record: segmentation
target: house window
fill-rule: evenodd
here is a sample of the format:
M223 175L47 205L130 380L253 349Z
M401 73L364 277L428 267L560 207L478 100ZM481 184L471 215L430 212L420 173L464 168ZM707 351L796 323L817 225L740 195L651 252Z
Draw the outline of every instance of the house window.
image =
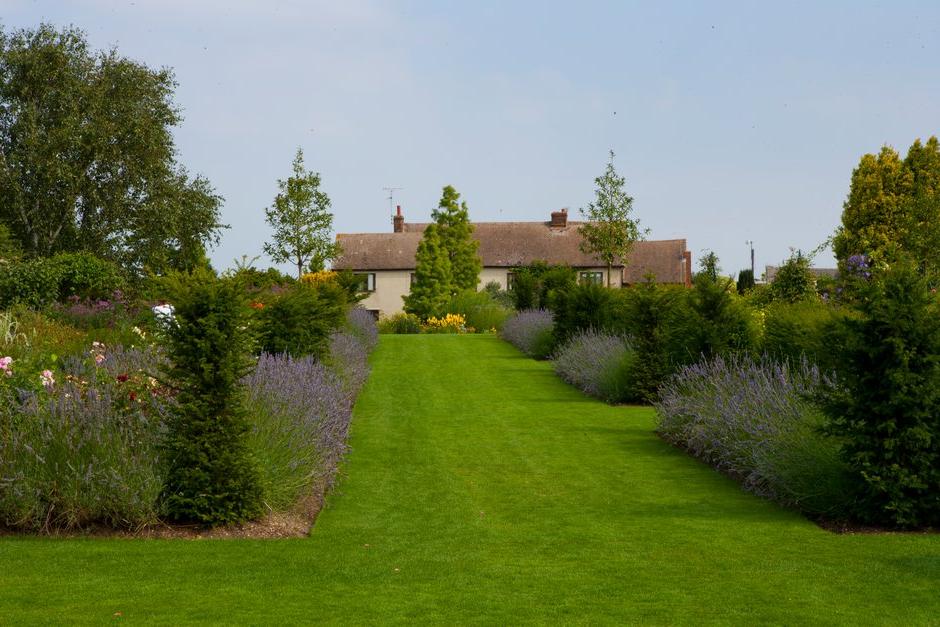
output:
M603 285L604 281L604 272L579 272L579 282L582 284L589 284L591 283L599 285Z
M515 280L515 275L512 271L507 273L506 288L508 290L512 290L514 286Z
M364 292L375 292L376 277L375 273L358 273L355 275L359 283L359 291Z

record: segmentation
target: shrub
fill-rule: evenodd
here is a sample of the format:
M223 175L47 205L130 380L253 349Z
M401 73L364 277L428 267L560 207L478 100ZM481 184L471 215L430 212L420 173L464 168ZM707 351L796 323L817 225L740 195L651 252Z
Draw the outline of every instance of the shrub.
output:
M346 321L346 329L361 342L367 351L373 350L378 342L378 330L376 320L372 313L359 307L354 307L347 312Z
M136 527L156 521L158 497L163 484L158 457L158 446L172 401L147 373L158 370L164 358L154 349L117 349L98 352L100 363L93 359L67 359L49 387L17 394L0 380L0 524L31 531L80 527L95 523L121 527Z
M163 446L166 464L162 503L165 513L172 519L210 525L233 523L257 517L262 511L262 489L258 469L246 443L248 424L240 381L250 370L249 311L245 295L234 280L218 279L208 271L202 270L189 275L176 275L169 282L175 308L174 323L167 330L169 356L173 363L166 372L178 392L178 404L169 421L167 436Z
M456 314L447 314L439 319L433 316L429 317L423 326L423 330L428 333L449 334L459 334L468 332L466 321L462 315Z
M259 338L262 351L272 354L286 353L295 356L312 355L319 358L325 354L330 333L342 324L346 315L347 303L344 290L334 282L327 282L317 285L296 283L280 296L259 311Z
M267 505L276 510L289 509L310 495L317 484L327 483L344 448L352 406L340 376L310 356L295 358L285 355L262 354L255 368L244 380L246 391L246 405L253 417L251 427L246 436L246 444L259 460L260 476Z
M837 359L840 387L821 396L830 432L846 438L845 458L852 468L856 481L858 501L855 513L862 521L906 527L940 525L940 312L923 279L912 266L898 262L883 275L860 287L858 303L860 319L846 318L841 321L830 346Z
M531 265L513 268L513 284L510 293L512 297L514 308L518 311L529 309L547 309L551 307L551 301L555 293L573 288L577 282L577 275L575 270L568 266L562 265L550 265L542 261L535 261Z
M513 295L511 291L502 289L502 287L500 283L496 281L490 281L484 286L483 291L490 295L494 302L495 302L507 309L512 309L514 305Z
M681 312L682 301L686 296L685 291L648 282L623 291L624 299L622 318L622 329L628 336L634 355L629 376L636 400L651 402L656 399L659 386L675 370L670 349L677 341L675 334L676 322Z
M380 320L378 324L378 332L382 334L420 334L422 330L420 318L416 315L407 313L399 313L394 315Z
M561 378L588 394L609 402L620 402L633 399L635 395L629 380L629 375L635 356L627 346L623 338L606 333L587 330L576 333L554 355L554 368Z
M730 279L720 277L714 281L704 272L695 277L693 289L687 292L684 305L677 313L677 324L670 351L672 364L679 365L693 363L703 357L708 358L719 355L752 350L756 347L758 336L755 319L752 310L734 292L734 286Z
M553 293L551 308L554 313L554 338L555 346L563 345L567 340L578 332L589 329L600 331L610 331L615 329L618 323L617 313L618 297L615 290L604 286L588 283L575 286L567 290L559 290Z
M849 310L832 306L818 300L809 300L795 303L777 302L770 305L765 309L763 343L765 352L778 360L788 360L792 363L799 363L804 357L827 371L831 370L835 367L832 348L829 337L830 330L843 318L852 314Z
M75 296L81 299L105 299L115 292L126 288L125 275L116 264L85 253L61 253L52 257L31 259L5 264L3 273L0 273L0 307L7 307L18 303L37 308Z
M773 301L794 302L816 298L817 294L816 287L816 281L810 269L810 258L803 255L801 251L796 251L791 257L780 266L774 279L770 286L770 293Z
M472 327L478 332L484 332L494 329L499 331L512 311L496 302L490 294L484 291L480 292L473 290L464 290L451 297L446 309L448 313L463 315L468 327Z
M844 517L850 506L848 467L840 460L840 441L821 434L819 413L806 397L829 385L821 377L817 368L804 361L794 366L765 359L757 361L745 356L719 357L683 368L666 382L660 390L660 399L655 405L658 415L658 433L667 440L717 468L739 479L748 490L811 514Z
M504 325L500 336L526 354L537 359L546 359L551 354L553 345L553 316L551 312L543 310L523 310L508 319Z

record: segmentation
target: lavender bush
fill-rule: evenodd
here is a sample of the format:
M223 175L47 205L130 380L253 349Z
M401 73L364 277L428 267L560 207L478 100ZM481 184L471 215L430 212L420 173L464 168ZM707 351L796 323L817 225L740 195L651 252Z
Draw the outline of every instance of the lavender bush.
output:
M554 356L554 369L562 379L589 394L609 402L619 402L633 399L629 384L629 368L632 362L633 354L622 337L589 329L576 333Z
M338 463L346 449L346 442L354 401L369 373L368 354L377 342L376 322L368 312L353 309L349 317L349 325L355 332L339 331L332 333L329 339L329 357L322 363L312 357L292 358L286 355L261 354L255 369L244 381L252 426L249 436L249 446L259 459L267 504L271 509L284 510L303 502L316 486L326 486L332 483Z
M515 346L527 355L539 359L545 359L551 354L553 343L552 333L553 327L553 314L547 310L528 309L520 311L505 322L500 333L501 337Z
M820 414L809 399L821 386L834 385L806 360L796 366L767 359L755 360L746 356L718 357L681 369L660 388L660 399L655 405L658 412L658 431L662 437L715 467L740 479L746 489L811 514L839 516L845 511L848 475L839 457L839 441L822 434Z
M373 350L378 341L378 329L376 320L372 313L360 307L355 307L348 312L347 317L347 329L361 341L367 352Z
M62 372L49 377L47 388L39 391L0 389L0 499L0 523L6 526L30 530L66 529L97 523L118 527L137 527L157 520L157 498L162 487L157 449L171 401L148 372L156 371L162 357L156 350L116 350L100 353L97 366L94 360L67 359Z

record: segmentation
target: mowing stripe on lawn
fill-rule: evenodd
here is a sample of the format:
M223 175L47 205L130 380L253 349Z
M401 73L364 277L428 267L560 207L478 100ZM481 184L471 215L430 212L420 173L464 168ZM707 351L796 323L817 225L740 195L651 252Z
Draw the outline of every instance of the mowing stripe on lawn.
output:
M623 623L788 622L927 624L940 616L940 535L834 535L781 508L742 492L737 485L656 438L650 408L611 407L590 399L556 379L549 365L532 361L493 336L383 336L373 359L373 373L356 406L349 453L338 482L309 539L266 541L218 540L209 541L0 539L0 621L105 620L120 612L123 619L168 623L187 621L238 621L518 623L523 622Z

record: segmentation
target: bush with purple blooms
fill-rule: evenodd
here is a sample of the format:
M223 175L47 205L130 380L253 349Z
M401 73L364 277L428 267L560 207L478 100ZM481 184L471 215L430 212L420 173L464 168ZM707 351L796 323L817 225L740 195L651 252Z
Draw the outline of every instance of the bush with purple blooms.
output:
M847 465L840 458L841 440L821 433L822 416L808 397L833 384L822 376L817 368L804 361L796 366L767 359L755 360L748 356L718 357L682 368L660 388L660 399L655 405L658 415L658 433L666 440L741 481L746 489L812 515L841 519L850 510L850 478Z
M578 332L567 341L554 355L554 369L562 379L588 394L609 402L622 402L635 399L635 393L629 384L631 368L635 358L634 352L629 348L623 337L590 329Z
M504 323L500 336L531 357L538 359L545 359L549 357L553 348L553 315L550 311L537 309L530 309L520 311L511 317Z
M173 400L166 389L150 376L164 360L158 349L108 349L98 344L84 359L68 358L57 372L44 371L43 385L31 390L0 388L0 526L31 530L70 529L96 522L117 527L137 527L157 521L158 496L163 484L158 462L158 445Z

